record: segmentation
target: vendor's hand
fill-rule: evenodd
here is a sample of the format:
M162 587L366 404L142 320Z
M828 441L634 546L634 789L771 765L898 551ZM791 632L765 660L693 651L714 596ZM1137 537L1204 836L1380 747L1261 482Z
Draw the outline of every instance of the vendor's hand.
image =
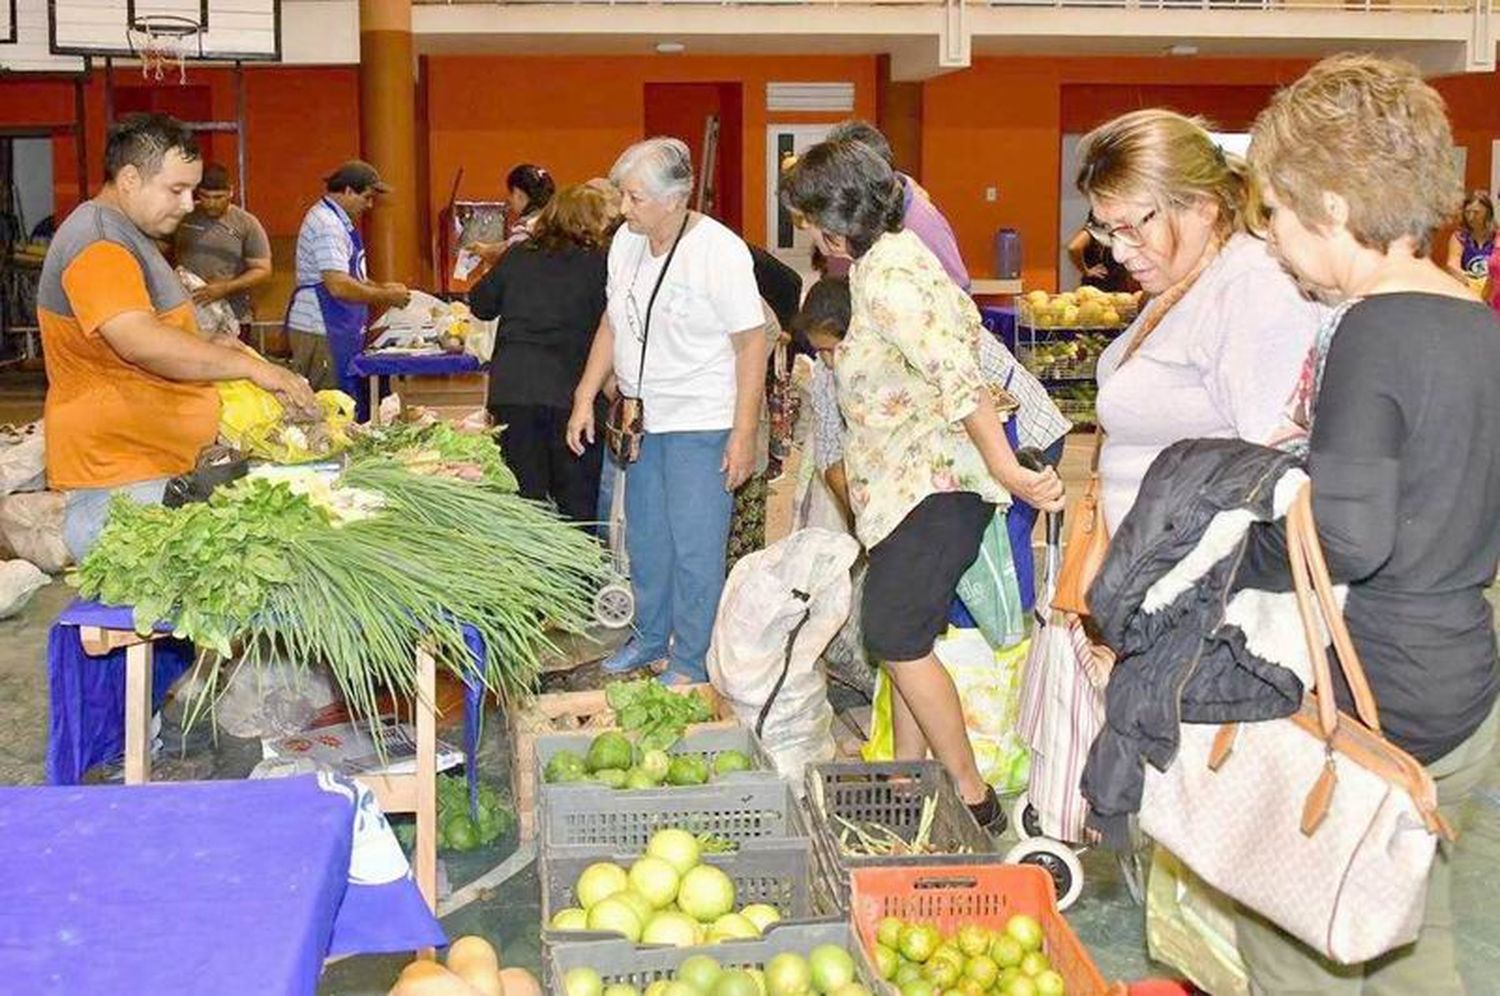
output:
M594 406L592 399L586 403L576 399L567 424L566 433L566 444L575 455L582 456L587 446L595 443L595 429Z
M1063 484L1053 468L1049 467L1038 473L1019 466L1014 473L1000 483L1013 495L1042 511L1057 512L1064 510L1065 494Z
M1084 276L1098 279L1102 279L1108 275L1107 267L1101 264L1096 265L1085 268L1083 272Z
M191 296L195 305L206 305L222 299L227 295L222 282L211 282L192 291Z
M755 430L732 429L722 459L721 469L725 474L725 490L733 493L750 478L755 469L755 448L756 434Z
M411 292L405 285L398 282L386 282L379 285L385 293L385 302L391 307L404 308L410 302Z
M250 379L258 386L276 395L290 414L304 417L315 418L321 416L321 408L313 390L305 378L285 368L265 361L256 364Z
M467 247L468 251L479 258L489 266L493 266L505 252L506 247L505 243L483 242L474 242Z

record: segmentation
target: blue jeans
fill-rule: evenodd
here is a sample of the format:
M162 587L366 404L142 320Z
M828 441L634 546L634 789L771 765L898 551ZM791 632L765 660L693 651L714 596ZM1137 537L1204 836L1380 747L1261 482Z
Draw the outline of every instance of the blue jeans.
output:
M627 468L625 486L626 539L636 606L637 637L646 650L670 654L669 669L699 681L706 680L705 659L725 578L726 550L734 498L726 489L721 464L729 430L645 434L638 460Z
M77 489L67 493L63 523L63 538L75 562L81 562L96 542L105 524L112 497L118 493L127 495L139 504L161 504L168 478L160 478L109 488Z

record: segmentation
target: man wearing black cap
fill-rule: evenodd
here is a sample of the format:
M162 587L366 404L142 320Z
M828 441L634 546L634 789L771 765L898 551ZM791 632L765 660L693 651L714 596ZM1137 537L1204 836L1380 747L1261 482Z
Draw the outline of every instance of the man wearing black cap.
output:
M349 372L349 364L363 348L370 306L403 307L411 295L403 284L372 282L368 277L364 248L357 223L359 218L375 205L377 194L391 191L371 164L354 159L342 165L325 179L325 195L307 211L299 231L296 253L296 286L288 306L286 322L293 353L293 368L307 377L316 389L336 387L362 401L357 379Z
M192 293L195 304L204 304L226 298L241 324L252 320L249 290L269 280L272 275L271 251L265 229L254 215L232 203L233 191L226 168L218 163L208 163L203 170L203 177L194 192L195 208L179 225L174 235L175 257L177 264L201 277L206 284Z

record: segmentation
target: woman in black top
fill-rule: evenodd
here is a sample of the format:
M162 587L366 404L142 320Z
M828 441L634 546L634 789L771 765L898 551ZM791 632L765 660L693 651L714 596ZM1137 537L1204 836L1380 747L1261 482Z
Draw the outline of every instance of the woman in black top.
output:
M488 409L502 426L501 447L525 497L553 501L564 515L580 523L596 519L602 444L592 444L578 457L568 450L564 436L573 398L605 306L606 260L611 213L606 194L589 186L575 186L560 191L540 213L533 237L509 251L469 294L470 307L477 318L500 318L488 389Z
M1275 98L1255 124L1249 158L1266 200L1268 237L1282 262L1315 294L1338 303L1309 358L1299 410L1306 416L1315 518L1333 579L1349 585L1345 616L1377 700L1384 733L1428 767L1437 784L1440 808L1455 826L1464 800L1482 778L1496 737L1497 659L1493 612L1483 596L1500 563L1500 329L1490 311L1428 258L1430 233L1457 212L1462 194L1442 99L1409 64L1369 56L1340 56L1322 62ZM1261 918L1242 910L1236 927L1254 991L1272 993L1462 993L1454 957L1449 848L1443 844L1433 865L1422 932L1415 943L1363 965L1335 967ZM1249 586L1289 587L1285 531L1267 527L1253 530L1240 580Z

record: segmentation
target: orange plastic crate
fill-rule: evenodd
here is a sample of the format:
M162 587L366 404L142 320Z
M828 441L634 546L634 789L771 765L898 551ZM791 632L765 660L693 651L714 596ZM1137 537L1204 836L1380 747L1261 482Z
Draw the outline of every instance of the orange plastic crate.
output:
M1025 913L1038 919L1044 931L1044 952L1065 982L1068 996L1113 996L1124 989L1108 985L1077 936L1056 908L1052 879L1043 869L1026 865L949 865L926 867L876 867L851 870L851 918L867 955L873 951L879 921L889 915L910 922L931 923L946 937L967 923L976 923L988 929L1002 929L1011 916Z

